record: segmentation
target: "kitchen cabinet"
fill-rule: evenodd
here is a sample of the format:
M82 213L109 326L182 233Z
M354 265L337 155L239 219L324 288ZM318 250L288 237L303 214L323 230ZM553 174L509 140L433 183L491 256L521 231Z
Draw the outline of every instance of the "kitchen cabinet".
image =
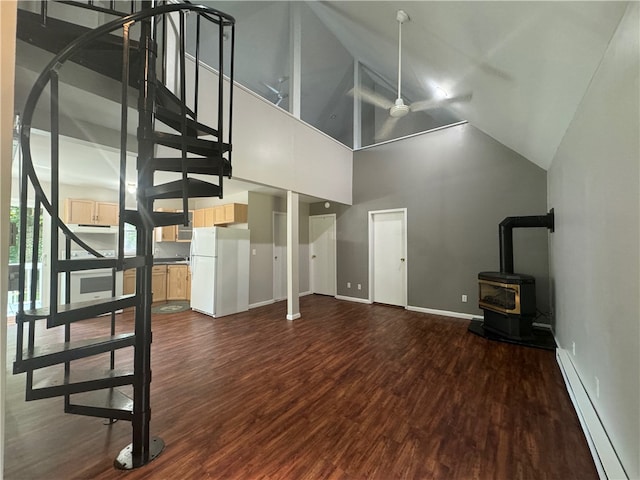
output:
M189 222L188 227L182 224L158 227L154 228L155 242L191 242L194 212L189 210ZM179 212L181 211L160 209L157 211L174 212Z
M190 242L192 237L192 233L194 212L189 210L188 215L188 225L180 224L174 226L175 234L175 242Z
M128 269L124 271L123 276L123 294L127 295L135 293L136 289L136 268L131 268L133 269Z
M152 285L153 303L161 301L166 301L167 297L167 265L157 265L152 267Z
M248 205L244 204L232 203L230 204L223 205L224 214L224 218L223 222L226 224L235 223L247 223L248 219Z
M193 214L193 227L207 227L219 225L224 225L236 223L247 223L248 219L248 204L231 203L202 209L195 210Z
M205 217L205 210L207 209L198 209L193 212L193 227L204 227L206 226Z
M187 267L186 287L186 300L190 302L191 296L191 272L190 267Z
M154 228L154 236L156 242L176 242L176 230L175 225L170 225L168 226L162 226ZM160 208L156 211L163 212L176 212L173 210Z
M68 224L93 225L118 225L118 220L119 206L117 203L105 202L100 202L92 200L66 198L64 205L64 221Z
M189 298L190 291L190 287L188 279L189 275L189 267L186 265L167 265L167 292L166 296L167 300L185 300Z

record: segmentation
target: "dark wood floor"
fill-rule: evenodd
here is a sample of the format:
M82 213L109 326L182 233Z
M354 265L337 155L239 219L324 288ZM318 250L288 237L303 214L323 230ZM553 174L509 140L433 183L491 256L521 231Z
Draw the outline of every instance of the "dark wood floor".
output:
M161 456L143 468L128 472L113 470L112 463L120 449L130 442L130 424L121 422L105 427L100 419L62 414L62 399L23 402L24 375L7 377L5 479L326 479L381 479L404 478L437 479L597 479L597 473L567 394L553 352L487 341L467 332L467 321L405 311L397 308L350 303L320 296L301 298L302 318L291 323L285 320L286 306L284 302L216 320L193 312L154 316L152 404L152 433L163 438L167 447ZM92 325L79 327L79 334L89 334Z

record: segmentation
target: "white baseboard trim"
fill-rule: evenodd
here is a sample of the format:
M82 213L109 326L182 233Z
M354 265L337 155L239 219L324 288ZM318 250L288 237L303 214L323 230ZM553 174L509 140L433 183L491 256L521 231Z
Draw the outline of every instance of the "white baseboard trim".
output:
M313 292L311 291L307 291L305 292L301 292L299 293L299 297L305 296L313 294Z
M340 295L336 295L335 298L339 300L349 301L354 302L360 303L371 304L372 302L368 299L359 298L355 297L344 296Z
M479 319L483 318L475 315L457 312L442 310L420 307L410 306L406 306L406 310L422 313L453 317L458 318L470 320Z
M249 305L249 309L252 309L268 305L275 303L276 302L272 299L264 301L254 303Z
M299 313L295 313L297 314L288 314L286 315L286 319L291 321L294 320L301 318L301 314Z
M583 430L598 472L601 479L628 479L628 478L602 423L573 364L570 354L567 350L556 348L556 358L565 381L566 387Z

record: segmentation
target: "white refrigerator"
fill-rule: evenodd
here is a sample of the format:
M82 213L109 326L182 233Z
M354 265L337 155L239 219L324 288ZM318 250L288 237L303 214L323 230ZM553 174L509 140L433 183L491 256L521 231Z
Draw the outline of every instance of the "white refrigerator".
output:
M202 227L193 229L191 244L190 260L191 270L191 308L202 313L216 317L228 315L248 310L250 234L249 230L219 227Z

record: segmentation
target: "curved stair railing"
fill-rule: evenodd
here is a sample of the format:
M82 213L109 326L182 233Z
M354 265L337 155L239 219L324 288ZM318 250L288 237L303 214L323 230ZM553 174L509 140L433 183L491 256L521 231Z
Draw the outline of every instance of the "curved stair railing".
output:
M123 16L79 36L56 54L37 79L25 105L21 129L22 167L20 183L20 257L15 374L26 373L26 401L60 396L64 397L64 412L132 422L132 442L120 452L114 463L118 468L129 469L144 465L160 454L165 445L160 438L150 436L151 328L151 273L153 262L153 228L188 222L188 198L223 196L223 176L231 177L231 124L235 19L212 8L185 3L168 3ZM106 258L72 231L60 216L60 69L71 61L121 82L118 247L116 257ZM201 28L205 23L218 31L218 80L213 88L207 87L217 95L213 122L204 122L198 117ZM49 95L51 158L49 191L43 187L33 162L30 139L34 115L45 90ZM111 268L112 298L75 303L71 297L70 280L72 273ZM126 170L128 145L129 99L132 89L138 90L138 144L136 210L125 210ZM36 301L38 249L42 236L39 219L42 211L48 212L51 226L49 291L49 304L38 308ZM104 315L106 334L95 338L73 339L71 324ZM119 295L116 286L116 272L136 267L136 290L134 295ZM186 28L188 14L196 24L195 59L191 79L187 77ZM118 333L116 313L131 306L135 309L134 332ZM167 198L182 198L183 214L153 211L154 200ZM136 256L124 256L124 223L132 224L136 230ZM65 341L55 345L42 343L44 328L63 328ZM173 81L179 92L166 87L169 56L177 54L178 63ZM161 171L179 173L179 180L161 184L154 184L154 173ZM48 19L45 11L46 26L54 36L67 27L57 20ZM224 54L230 55L230 82L224 82ZM91 253L90 258L71 258L72 247ZM194 178L192 174L214 176L217 184ZM33 224L28 226L27 205L34 206ZM158 145L177 153L168 156L159 156ZM109 356L108 367L97 366L107 352ZM139 30L138 41L130 39L133 26ZM27 266L29 262L33 272L27 286ZM170 34L177 51L166 46ZM79 371L77 363L95 368ZM32 244L31 259L27 258L27 244ZM227 35L230 39L228 52L223 48ZM119 71L106 67L107 63L119 65ZM64 252L60 250L60 234L64 239ZM116 351L129 352L116 359ZM150 7L151 2L140 2L143 7Z

